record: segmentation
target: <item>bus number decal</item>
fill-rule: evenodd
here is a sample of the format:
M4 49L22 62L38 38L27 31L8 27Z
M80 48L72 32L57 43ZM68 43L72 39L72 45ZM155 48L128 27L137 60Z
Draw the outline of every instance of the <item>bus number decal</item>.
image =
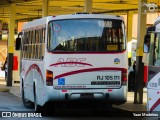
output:
M111 75L106 76L102 76L98 75L97 78L97 80L120 80L120 76L109 76Z

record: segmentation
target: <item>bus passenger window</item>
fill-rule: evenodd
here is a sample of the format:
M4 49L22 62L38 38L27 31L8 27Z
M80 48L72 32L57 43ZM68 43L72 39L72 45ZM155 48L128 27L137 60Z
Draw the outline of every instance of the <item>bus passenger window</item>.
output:
M44 57L45 47L45 28L43 28L42 31L42 43L41 50L42 48L41 52L42 50L41 57L42 61Z

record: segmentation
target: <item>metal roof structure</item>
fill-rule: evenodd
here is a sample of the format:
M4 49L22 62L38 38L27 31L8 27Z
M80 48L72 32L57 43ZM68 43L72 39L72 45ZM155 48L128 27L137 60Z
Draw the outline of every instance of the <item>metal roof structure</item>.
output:
M42 8L43 0L0 0L0 20L5 19L3 20L7 20L9 17L9 7L12 3L16 4L16 20L31 20L36 18L40 18L42 15ZM104 13L119 14L126 14L128 10L129 11L132 11L137 12L138 8L138 0L93 0L92 9L92 13L101 13L106 14ZM84 10L84 4L85 0L49 0L49 15L69 14L71 14L77 12L83 12ZM154 3L158 5L159 7L159 0L149 0L146 2Z

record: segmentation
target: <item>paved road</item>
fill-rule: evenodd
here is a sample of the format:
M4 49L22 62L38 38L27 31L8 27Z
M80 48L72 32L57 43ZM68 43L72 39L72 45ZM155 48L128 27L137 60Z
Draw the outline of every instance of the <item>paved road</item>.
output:
M81 119L88 120L92 119L95 120L115 120L119 119L128 120L141 120L141 118L139 117L135 117L137 118L131 117L123 116L123 114L128 115L133 114L130 112L124 111L117 109L113 108L112 112L109 113L113 115L113 114L118 115L117 117L113 116L108 116L106 111L102 111L101 108L94 107L93 108L93 103L92 106L88 106L87 104L79 104L75 105L78 107L73 106L76 104L72 105L60 106L56 107L56 110L54 114L41 114L42 116L42 118L29 118L21 117L3 118L1 116L2 116L2 112L6 111L14 113L13 112L21 113L22 115L23 111L28 117L28 113L30 113L34 114L34 111L31 109L27 109L23 106L21 98L17 97L10 93L6 92L0 92L0 115L0 120L29 120L27 119L32 120L65 120L63 119L72 120L83 120ZM94 104L95 107L97 105L95 104Z
M17 97L10 93L6 92L0 92L0 111L30 111L24 107L23 106L21 99Z

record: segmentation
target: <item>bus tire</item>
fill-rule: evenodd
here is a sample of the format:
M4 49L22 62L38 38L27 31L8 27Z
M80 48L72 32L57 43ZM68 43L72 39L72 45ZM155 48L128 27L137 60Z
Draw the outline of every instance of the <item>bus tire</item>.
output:
M34 87L34 108L35 112L42 112L42 108L39 104L38 106L37 99L37 98L35 86Z
M24 87L22 85L22 98L23 104L26 108L33 109L34 107L33 101L32 103L30 100L26 99L24 93L25 95L24 91Z

